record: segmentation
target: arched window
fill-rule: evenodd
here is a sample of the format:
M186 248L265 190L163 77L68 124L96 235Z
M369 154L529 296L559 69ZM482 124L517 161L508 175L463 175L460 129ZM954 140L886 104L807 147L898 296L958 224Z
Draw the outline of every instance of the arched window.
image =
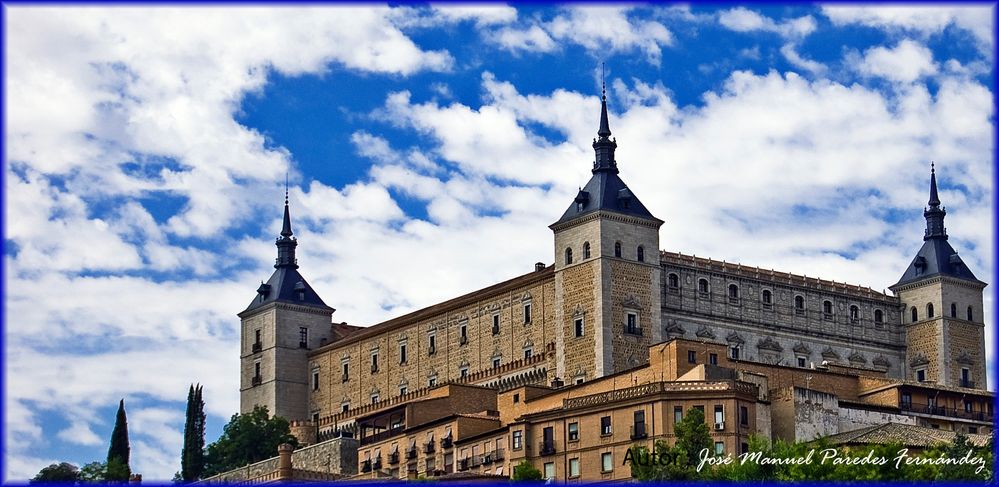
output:
M918 321L918 313L917 309L914 305L911 309L911 322L915 322Z
M621 242L617 241L619 242L615 242L614 249L614 256L618 258L622 257L621 248Z
M584 242L583 247L583 259L588 259L591 257L591 253L590 246L589 242Z
M876 324L882 324L884 320L883 310L877 309L874 313L874 320Z
M805 301L802 296L798 295L799 296L795 296L794 300L795 314L799 315L803 315L805 311Z
M855 305L851 305L849 309L850 315L850 319L852 323L856 323L859 322L860 318L859 308Z
M956 303L952 303L951 306L951 316L952 318L956 318L957 316L957 307Z
M668 287L672 289L676 289L679 288L679 279L678 275L674 273L670 273L668 276Z
M773 300L772 293L770 290L764 290L762 293L761 297L763 304L767 305L771 305L773 304Z
M644 247L642 246L638 246L637 251L637 260L640 262L644 262Z
M728 295L730 299L738 299L739 297L739 289L737 285L735 284L730 284L728 287Z
M565 264L567 265L572 264L572 249L570 248L566 248L565 253Z
M933 318L934 316L934 308L932 303L927 303L926 307L927 313L927 318Z
M973 310L972 306L968 306L967 311L967 320L969 321L973 321Z
M823 314L825 319L832 319L833 313L833 305L831 301L827 300L823 302Z
M700 293L705 294L709 293L709 284L707 280L705 279L699 279L698 284L698 290Z

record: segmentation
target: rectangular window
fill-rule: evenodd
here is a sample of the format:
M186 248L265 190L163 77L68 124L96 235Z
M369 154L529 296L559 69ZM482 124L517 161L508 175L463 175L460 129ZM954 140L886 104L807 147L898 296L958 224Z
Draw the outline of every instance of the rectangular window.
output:
M715 442L714 447L715 445L715 455L718 456L724 455L724 450L725 450L723 442Z
M349 379L349 363L343 361L342 366L342 381L346 383Z
M405 395L408 391L408 387L404 385L400 385L402 386L399 386L399 395Z
M405 344L400 344L399 351L400 359L400 363L403 364L407 362L407 345Z
M697 363L696 355L696 351L692 350L688 350L687 359L688 357L688 363L695 364Z
M801 368L805 368L806 366L806 358L804 357L799 356L798 358L797 356L797 366Z
M605 416L601 418L601 435L609 435L612 433L611 424L611 416Z
M906 408L911 407L912 402L912 398L911 393L905 392L903 392L901 396L901 402L903 407Z
M467 325L463 324L460 327L460 337L464 339L467 339Z
M544 480L555 479L555 466L554 462L548 462L544 464Z
M373 404L378 402L380 398L378 394L372 394L371 397L371 403Z
M523 444L523 430L518 430L513 432L512 437L512 447L514 450L518 450L522 448Z
M320 419L320 413L318 412L314 412L312 415L312 419L313 423L318 424L318 423Z
M568 476L571 478L580 477L580 462L579 458L570 458L569 461L569 469Z
M613 461L611 452L606 452L601 455L601 471L604 473L611 472L613 469Z
M308 348L308 327L300 327L300 339L299 348Z
M709 363L712 365L717 365L718 363L718 356L716 353L713 353L709 354Z
M917 381L921 382L925 382L926 380L926 371L925 369L921 369L916 371Z
M499 358L493 358L492 361L492 366L493 368L497 368L500 367L501 363L501 359Z
M320 382L320 375L318 370L314 370L312 374L312 379L313 391L317 391L319 390Z
M492 320L493 328L494 328L498 329L500 325L500 318L499 314L495 314L493 315L492 316Z
M435 335L429 335L429 350L428 354L431 355L435 354L436 350L436 339Z
M579 438L578 422L568 423L568 441L577 441Z
M740 406L740 424L746 426L748 426L749 423L748 418L748 407L744 406Z
M635 313L627 313L626 320L626 332L636 335L638 327L637 316Z
M347 412L349 409L349 403L343 403L341 406L341 412Z
M715 423L724 423L724 414L722 405L714 405L714 415Z
M459 369L460 377L465 377L468 375L468 371L469 371L468 367L462 367Z
M683 410L682 406L674 406L674 425L675 425L679 424L682 420L683 416Z
M372 373L377 372L378 370L378 354L372 354L371 357L371 369Z
M735 346L731 347L730 348L730 357L733 359L738 360L740 357L740 351L739 347Z
M260 329L256 329L255 332L255 344L261 344L261 331Z
M963 400L964 406L964 410L969 413L973 411L973 404L972 402L968 400Z
M435 377L430 377L428 380L428 386L431 387L432 387L436 386L437 382L437 378Z
M531 304L525 304L523 310L524 308L524 324L530 324L531 322Z
M530 359L532 356L532 349L529 348L524 350L524 359Z
M254 363L254 371L255 369L254 377L258 380L260 379L261 375L261 364L259 361Z
M576 337L582 337L584 329L584 322L582 318L576 318L574 324L574 331Z

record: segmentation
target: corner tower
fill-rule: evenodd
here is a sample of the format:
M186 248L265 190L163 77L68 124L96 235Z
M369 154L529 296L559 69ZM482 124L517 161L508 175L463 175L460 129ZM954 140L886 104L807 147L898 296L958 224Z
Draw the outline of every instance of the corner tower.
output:
M658 231L663 221L653 216L621 179L615 158L616 140L611 138L605 91L602 97L599 129L592 145L595 155L591 177L559 220L550 226L554 233L555 252L556 344L563 353L558 354L557 375L569 384L604 376L648 361L648 345L661 339L661 313L659 245Z
M261 283L254 298L245 310L238 314L241 320L240 413L250 412L257 405L266 406L272 416L280 416L290 420L309 419L308 402L310 372L307 354L310 349L323 345L331 339L331 317L335 309L328 307L299 273L296 255L297 240L293 236L288 200L286 191L282 230L275 243L278 249L274 272L266 283Z
M904 304L902 321L906 334L906 379L920 381L935 382L940 385L983 389L987 387L986 379L983 296L983 290L987 284L978 280L949 243L944 222L946 212L939 200L935 170L931 164L930 192L928 207L923 210L926 223L924 243L899 281L890 288Z

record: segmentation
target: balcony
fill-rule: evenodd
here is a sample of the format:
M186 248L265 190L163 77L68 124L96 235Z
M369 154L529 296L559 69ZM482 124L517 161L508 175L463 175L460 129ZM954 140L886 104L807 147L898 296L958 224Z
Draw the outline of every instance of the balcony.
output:
M371 472L372 468L372 464L371 460L363 460L361 468L361 472L368 473L366 472Z
M251 385L253 386L257 386L261 385L262 381L262 377L258 375L257 376L253 376L251 380Z
M414 445L413 447L407 450L407 452L406 456L407 460L415 460L417 457L417 449Z
M468 470L469 466L469 462L470 463L468 458L463 458L465 459L460 459L458 462L458 471L464 471Z
M262 350L262 343L258 342L252 344L252 353L260 353Z
M372 465L372 469L375 470L382 470L382 465L381 458L380 456L375 458Z
M426 454L431 454L435 452L436 451L434 442L429 442L425 444L425 448L424 450Z
M623 327L623 333L638 336L643 336L643 331L642 327L636 325L632 325L625 324Z
M962 379L960 382L960 387L969 388L975 388L976 386L975 382L966 379Z
M490 465L494 462L493 453L487 453L482 456L482 459L481 464L485 466L486 465Z
M549 455L553 455L555 452L555 445L554 441L543 441L539 443L539 454L544 456Z
M399 453L397 452L393 452L388 455L388 460L387 460L389 465L394 465L399 463Z
M450 437L445 437L440 440L442 450L443 449L449 449L453 447L453 439Z
M389 438L403 434L403 426L399 426L391 428L373 434L361 437L359 440L359 445L366 445L380 442Z
M492 460L496 462L500 462L505 459L505 450L503 449L497 449L492 452Z
M647 438L647 434L646 427L645 423L635 423L631 428L630 438L633 440L637 440Z
M934 405L911 403L903 401L899 407L902 411L909 411L915 413L964 419L983 422L990 420L983 411L967 411L963 409L950 408Z

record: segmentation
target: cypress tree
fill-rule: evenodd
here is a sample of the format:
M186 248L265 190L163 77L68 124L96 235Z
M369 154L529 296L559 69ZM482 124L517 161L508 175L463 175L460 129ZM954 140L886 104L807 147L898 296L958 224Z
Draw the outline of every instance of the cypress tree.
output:
M130 476L129 459L130 451L127 427L127 423L123 398L120 402L116 417L116 421L112 433L107 462L108 466L107 475L107 480L113 480L128 481Z
M202 397L202 385L196 387L192 384L189 390L184 437L184 444L182 452L182 465L181 476L183 480L189 482L199 479L203 471L204 462L203 458L205 421L204 404Z

